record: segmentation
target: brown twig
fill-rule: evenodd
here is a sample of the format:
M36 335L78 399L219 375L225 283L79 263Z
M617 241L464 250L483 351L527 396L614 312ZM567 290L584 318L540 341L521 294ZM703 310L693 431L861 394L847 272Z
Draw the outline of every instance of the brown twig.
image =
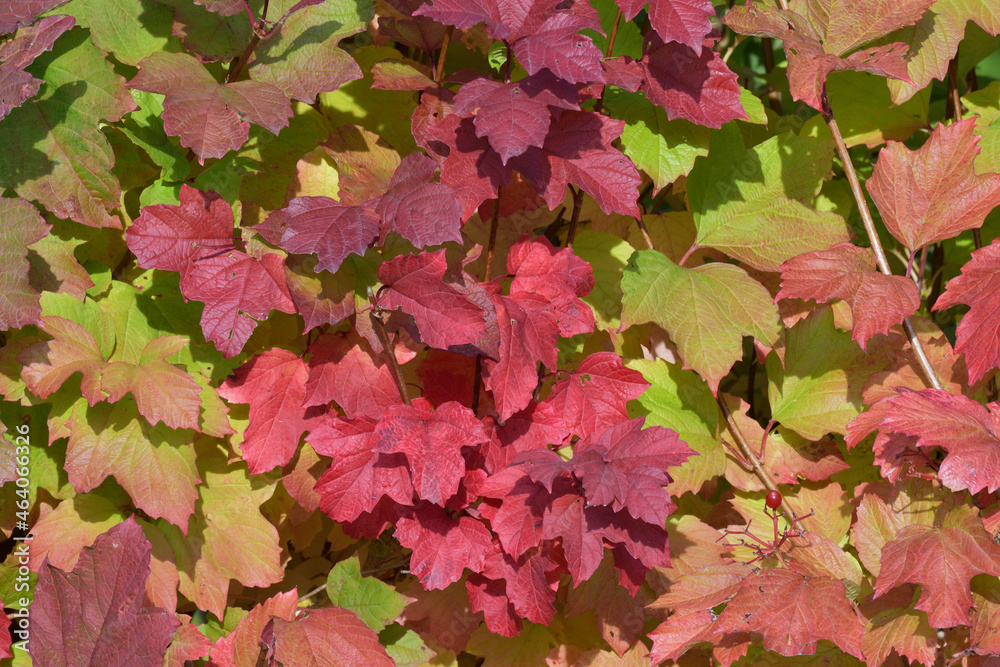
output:
M404 403L408 405L412 405L407 388L407 384L403 376L392 346L385 328L385 323L382 318L385 314L376 304L372 303L372 307L370 311L370 320L374 330L384 350L394 374L400 396Z
M722 411L731 434L736 441L743 459L750 464L751 469L760 480L767 490L781 493L761 464L759 459L751 449L735 421L731 412L721 395L717 397L717 401ZM799 519L783 496L781 509L792 524L799 530L805 530L799 523Z
M434 81L438 84L443 79L447 53L454 30L454 26L448 26L440 48L435 69L433 73Z
M502 191L502 187L498 187L498 193L494 205L491 222L483 282L488 283L492 276L492 269L494 258ZM475 363L473 393L470 407L473 413L477 413L481 393L482 375L482 355L477 353Z
M573 209L567 234L566 247L572 247L583 201L583 192L582 188L570 186L571 191L573 195Z
M870 242L880 272L887 276L892 275L885 252L882 246L856 172L849 153L832 111L827 104L824 93L824 115L835 142L836 147ZM908 338L929 384L935 389L944 389L908 317L906 318L903 323Z

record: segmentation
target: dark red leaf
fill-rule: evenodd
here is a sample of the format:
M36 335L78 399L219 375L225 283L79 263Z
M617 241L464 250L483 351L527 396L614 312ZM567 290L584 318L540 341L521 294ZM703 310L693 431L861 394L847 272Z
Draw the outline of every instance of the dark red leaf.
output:
M30 266L27 260L28 246L46 237L50 229L37 209L25 200L17 198L2 198L0 202L0 237L5 240L0 249L0 305L0 330L17 329L29 324L39 324L41 314L40 295L29 283Z
M514 637L519 633L522 627L521 619L506 594L506 582L499 580L489 579L479 574L473 572L469 577L466 583L471 610L477 612L482 612L487 629L491 632L506 637Z
M414 153L403 159L393 176L388 190L377 203L376 212L383 221L382 238L390 230L395 231L419 248L454 241L461 244L462 210L452 187L432 180L438 168L437 164L425 155Z
M504 83L478 78L462 86L454 101L455 114L465 118L475 111L474 123L477 137L486 137L505 165L511 157L522 154L531 146L541 147L548 133L551 119L550 107L562 109L579 109L575 87L555 77L548 71L525 78L516 83Z
M315 254L319 260L314 271L327 270L335 274L349 253L363 255L369 244L377 238L379 230L379 218L371 208L363 206L346 206L335 200L324 196L294 197L285 208L272 212L264 224L276 226L284 230L277 243L290 253Z
M4 118L12 109L19 106L29 99L36 95L43 81L34 77L26 71L0 62L0 119Z
M57 16L44 17L32 26L20 28L12 38L0 44L0 62L5 66L23 69L33 62L39 55L51 49L58 38L75 25L75 18L71 16ZM0 33L6 32L0 28Z
M559 78L572 83L605 82L601 62L603 54L594 44L590 37L579 34L580 29L593 28L593 22L584 17L566 12L551 16L534 32L517 41L514 45L514 52L522 66L532 75L545 68Z
M590 507L585 498L574 494L567 494L555 498L546 509L543 521L543 539L561 538L569 570L575 582L581 582L589 578L600 564L604 551L604 543L601 529L607 527L611 519L611 512L607 507Z
M624 56L602 60L601 65L604 72L605 83L633 92L637 92L643 83L644 77L644 71L640 63L630 57Z
M543 197L552 211L565 199L567 186L571 183L578 185L595 199L605 213L618 213L638 217L639 211L636 202L641 179L633 162L610 143L624 131L624 121L613 120L597 113L582 111L565 111L552 123L542 148L533 147L510 161L510 166L521 172Z
M649 0L649 17L650 25L664 42L671 41L686 45L695 51L696 55L700 55L705 37L712 30L711 19L716 13L711 0ZM619 5L623 13L623 18L631 20L647 4L647 0L622 0Z
M66 3L67 0L9 0L0 7L0 34L13 32L20 26L29 26L36 17Z
M361 416L377 420L386 409L402 402L394 376L387 362L379 355L375 355L366 342L355 334L346 335L327 333L318 338L310 347L309 375L305 390L303 406L323 405L332 400L343 409L349 420Z
M105 665L122 664L121 656L128 656L130 665L159 667L178 623L171 612L153 606L145 600L145 583L150 574L151 546L134 518L129 518L98 537L92 546L83 549L72 572L64 572L45 561L40 568L31 609L31 629L30 646L32 660L40 664L69 667L82 664ZM85 664L78 660L79 656L86 656Z

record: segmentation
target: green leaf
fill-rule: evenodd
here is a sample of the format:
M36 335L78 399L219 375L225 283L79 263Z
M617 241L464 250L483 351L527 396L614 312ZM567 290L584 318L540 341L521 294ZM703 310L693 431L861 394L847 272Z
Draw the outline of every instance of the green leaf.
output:
M109 213L120 206L120 185L112 174L113 152L99 128L101 121L116 121L136 107L121 77L115 73L101 51L88 40L86 31L73 29L58 40L53 51L41 55L27 70L45 81L37 97L12 110L0 125L0 187L11 187L24 199L37 200L57 216L95 227L121 228L121 220Z
M593 310L597 327L603 330L618 329L620 321L622 293L620 285L623 271L634 249L629 243L609 233L586 230L581 230L574 239L573 252L592 266L594 278L594 287L587 296L581 298Z
M621 18L619 24L611 56L629 56L638 60L642 57L642 49L643 39L639 23ZM614 24L618 9L617 3L613 0L592 0L591 4L597 11L600 18L603 35L588 29L582 32L592 37L594 43L602 53L607 53L608 37L614 30Z
M382 631L387 623L397 618L407 604L407 598L395 591L393 587L373 577L362 577L358 557L354 556L335 565L328 574L326 586L327 594L334 605L354 612L369 627L376 632Z
M850 338L850 333L835 328L833 310L825 306L816 310L785 333L784 364L776 351L767 357L768 392L773 419L809 440L818 440L830 432L846 434L846 425L862 411L862 390L870 375L883 369L889 360L875 345L868 354Z
M641 250L634 253L625 269L622 282L623 300L622 328L651 321L666 330L677 347L685 368L693 369L706 381L714 394L718 391L719 381L728 373L734 362L742 357L742 336L752 336L768 346L775 342L781 330L776 307L766 289L747 275L743 269L730 264L710 263L691 269L680 267L655 250Z
M190 169L190 165L184 152L168 139L163 129L162 112L162 95L132 89L131 94L140 108L125 116L119 127L135 144L144 149L153 161L162 168L162 179L169 181L182 181L187 179Z
M393 624L379 633L379 640L398 667L419 667L428 663L435 657L435 652L427 647L423 639L414 631L397 624ZM435 665L439 664L435 661Z
M487 54L487 59L492 69L499 72L501 68L507 61L507 47L502 41L494 41L491 45Z
M77 25L89 28L94 43L103 50L114 54L119 61L134 66L145 57L165 49L171 37L173 14L170 8L151 0L75 0L59 8L58 13L71 15L77 18Z
M691 171L697 157L707 155L712 131L708 128L694 124L684 119L668 120L665 110L661 107L653 104L642 94L629 92L611 87L605 94L605 104L611 117L626 121L621 140L623 149L636 165L651 177L657 190L661 189Z
M629 404L629 417L645 416L647 426L664 426L677 432L681 439L700 455L687 458L685 463L669 471L673 481L668 488L672 495L678 496L688 491L698 492L704 482L725 473L726 459L718 433L719 408L707 384L697 374L661 360L634 359L625 364L630 368L639 371L651 386L637 399Z
M745 149L739 129L734 122L713 133L709 155L697 160L687 182L690 206L698 229L697 245L715 248L760 270L776 271L782 262L803 253L827 248L835 243L848 240L848 227L841 217L832 213L815 211L810 204L831 172L834 143L828 138L799 137L789 132L772 138L750 149Z
M898 106L892 106L888 84L885 78L858 72L844 71L834 73L828 78L827 89L830 105L836 117L845 142L848 147L863 144L872 149L888 140L906 140L915 130L927 126L931 91L927 88Z

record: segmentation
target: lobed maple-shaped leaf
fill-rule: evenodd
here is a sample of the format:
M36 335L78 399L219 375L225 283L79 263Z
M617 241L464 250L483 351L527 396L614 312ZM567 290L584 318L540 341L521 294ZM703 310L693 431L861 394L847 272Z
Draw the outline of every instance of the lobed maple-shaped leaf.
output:
M349 420L361 416L377 420L386 409L401 402L395 378L387 362L374 354L366 342L356 335L345 336L328 333L318 338L310 347L309 376L305 388L304 407L322 405L332 400L343 409Z
M824 303L833 299L843 299L850 305L853 318L853 337L864 350L869 339L876 334L886 334L893 327L915 313L920 304L920 295L913 281L903 276L887 276L875 270L875 262L870 250L858 247L843 241L826 250L803 254L782 264L782 286L774 300L793 298L812 299Z
M651 102L663 108L671 120L681 118L702 126L717 128L732 120L749 118L740 101L740 88L736 73L729 69L719 53L710 48L695 48L676 41L665 41L653 34L647 41L645 53L640 63L644 76L641 88Z
M121 656L128 656L130 665L159 666L178 623L170 611L151 605L144 599L145 581L149 576L151 547L134 518L130 518L96 539L93 545L84 549L72 572L65 572L45 561L40 568L31 608L32 634L30 643L32 660L42 664L64 667L86 664L121 664Z
M600 22L597 14L588 3L576 2L558 3L552 0L532 0L520 3L509 3L498 0L436 0L430 5L424 5L413 12L413 16L427 16L437 21L460 28L468 28L479 23L485 23L487 33L491 39L502 40L512 44L535 34L552 17L567 14L582 17L588 22L586 26L600 32Z
M488 438L481 423L469 409L455 402L448 402L432 410L426 402L422 401L415 405L395 405L385 411L375 430L375 451L381 453L403 453L406 457L411 471L413 487L418 497L441 506L457 492L459 483L465 472L465 462L460 451L464 447L472 447L487 442Z
M404 547L412 549L410 568L427 590L442 589L461 578L466 567L476 573L481 570L488 554L493 552L492 535L482 522L467 516L452 518L439 507L422 503L415 508L411 516L401 518L396 526L396 537Z
M485 137L499 155L504 166L511 158L523 153L530 147L542 147L549 132L551 120L550 107L554 109L579 109L576 87L547 72L530 76L515 83L504 83L482 78L478 78L462 86L454 100L454 109L457 116L466 117L474 114L474 123L477 137Z
M936 633L927 622L926 615L913 609L914 593L912 586L900 586L892 593L875 600L867 600L861 607L862 612L870 619L862 644L862 650L868 664L883 664L893 650L898 654L914 662L929 664L934 662L936 651Z
M720 615L716 624L716 633L751 632L761 635L764 648L786 656L815 654L818 640L824 639L833 642L845 652L861 659L860 645L865 626L852 607L842 582L828 577L807 577L790 569L768 568L746 577L727 607Z
M633 162L612 145L613 140L620 136L624 128L624 123L593 112L569 110L564 112L552 122L542 148L530 147L522 154L510 160L509 165L521 173L543 197L551 211L564 200L567 186L571 183L577 185L594 198L605 213L618 213L635 217L640 215L636 202L641 179Z
M912 252L939 241L951 238L966 230L979 228L990 211L1000 203L1000 174L976 175L974 163L980 151L975 133L976 119L970 118L948 125L938 125L924 145L912 152L901 142L890 141L880 153L871 178L866 182L866 186L891 233Z
M783 41L788 59L788 73L790 88L794 98L803 101L819 111L826 111L825 88L828 74L841 70L855 70L909 82L906 64L908 45L901 42L866 48L862 47L894 30L917 22L934 0L906 0L902 2L883 0L863 3L825 4L820 0L799 0L789 3L789 9L781 10L756 1L733 9L726 16L726 23L736 31L745 34L774 37Z
M253 81L243 81L221 84L193 57L179 53L156 52L139 62L139 72L128 84L130 88L164 95L162 116L166 134L179 137L182 145L193 150L202 164L206 158L221 158L230 150L240 148L249 138L249 121L276 134L287 125L292 114L291 104L280 89L270 84Z
M777 310L765 288L736 266L722 263L706 264L692 269L680 268L656 250L641 250L632 255L622 278L623 301L622 328L646 322L654 322L663 327L675 343L686 368L694 369L706 380L713 393L717 393L720 380L726 375L734 362L742 357L742 336L752 336L765 345L773 345L780 332Z
M587 357L573 374L558 381L545 401L561 416L567 429L571 432L584 438L599 430L627 420L629 415L625 405L631 400L638 398L649 386L640 373L625 367L617 354L610 352L600 352Z
M376 206L376 212L383 222L382 239L389 230L395 231L418 247L437 245L450 241L461 243L462 212L455 190L450 186L443 183L436 183L432 180L439 167L433 160L417 152L403 158L393 175L387 191L379 200Z
M318 273L324 269L335 274L347 256L352 253L363 255L368 246L378 237L379 221L374 211L368 206L347 206L327 196L294 197L285 208L272 212L264 223L284 230L276 242L289 253L314 254L319 260L313 269Z
M985 488L991 494L1000 487L1000 405L993 403L985 406L962 395L935 389L927 389L916 392L907 392L887 400L890 406L878 426L882 433L893 433L916 438L916 445L922 447L943 447L948 453L940 465L938 476L944 485L955 492L965 489L974 494Z
M969 624L972 599L970 580L978 574L1000 575L1000 550L983 527L982 522L975 514L960 507L944 518L943 525L912 524L905 526L882 548L881 568L875 587L875 597L880 596L904 582L919 584L921 588L920 600L914 608L927 612L929 625L938 628Z
M648 13L650 25L663 42L677 42L694 50L696 55L700 56L706 36L712 31L711 17L715 16L715 10L710 0L648 0L649 8ZM647 0L624 0L618 4L625 19L632 20L646 4Z
M294 621L274 620L274 657L280 664L307 667L353 667L357 665L370 665L374 667L394 667L396 663L387 654L375 632L367 626L351 611L337 608L321 608L308 611Z
M320 509L336 521L345 522L357 520L362 514L374 512L383 495L401 505L412 505L414 492L406 457L402 454L389 454L376 452L375 420L362 418L352 421L327 419L321 422L307 437L316 452L333 458L329 468L316 483L315 491L320 494Z
M530 75L534 75L544 68L559 78L571 83L604 82L604 76L601 62L604 54L594 44L589 36L579 34L580 29L595 28L593 20L581 15L565 12L552 15L530 34L514 42L514 52L521 64Z
M302 433L310 428L312 422L303 406L309 372L305 363L298 354L281 348L272 348L254 357L241 367L219 387L218 394L231 403L250 403L249 421L240 450L252 473L265 472L290 461L298 445Z
M388 309L400 308L413 317L423 342L438 349L475 344L486 332L486 313L459 284L443 280L448 269L444 250L416 254L402 255L380 265L378 271L380 280L388 288L382 300L382 306Z
M17 329L29 324L40 323L41 310L38 293L29 284L28 246L41 240L48 235L49 227L44 221L38 211L27 202L18 198L2 198L0 202L0 267L0 330Z
M493 550L487 558L481 574L477 573L471 574L466 584L469 594L470 605L473 609L483 611L487 629L503 636L514 636L523 628L522 618L541 625L547 625L552 622L555 612L554 604L556 599L554 588L558 585L560 565L551 557L549 549L534 549L517 560Z
M382 631L386 625L396 619L407 605L408 599L388 584L374 577L362 576L358 557L354 556L336 564L327 576L326 591L334 606L350 610L357 614L364 623L377 632Z
M933 310L940 310L961 304L970 305L970 310L962 318L957 327L955 351L964 354L971 384L977 383L992 369L1000 366L1000 318L996 316L995 296L1000 288L1000 240L995 240L990 245L972 252L971 260L962 267L961 274L948 282L945 291L935 304Z

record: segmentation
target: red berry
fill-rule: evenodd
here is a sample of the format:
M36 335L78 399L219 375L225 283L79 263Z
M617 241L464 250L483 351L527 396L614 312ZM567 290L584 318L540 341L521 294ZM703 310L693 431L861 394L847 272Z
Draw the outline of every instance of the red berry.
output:
M782 496L780 492L772 490L767 493L765 502L767 506L772 509L776 509L779 508L782 502Z

